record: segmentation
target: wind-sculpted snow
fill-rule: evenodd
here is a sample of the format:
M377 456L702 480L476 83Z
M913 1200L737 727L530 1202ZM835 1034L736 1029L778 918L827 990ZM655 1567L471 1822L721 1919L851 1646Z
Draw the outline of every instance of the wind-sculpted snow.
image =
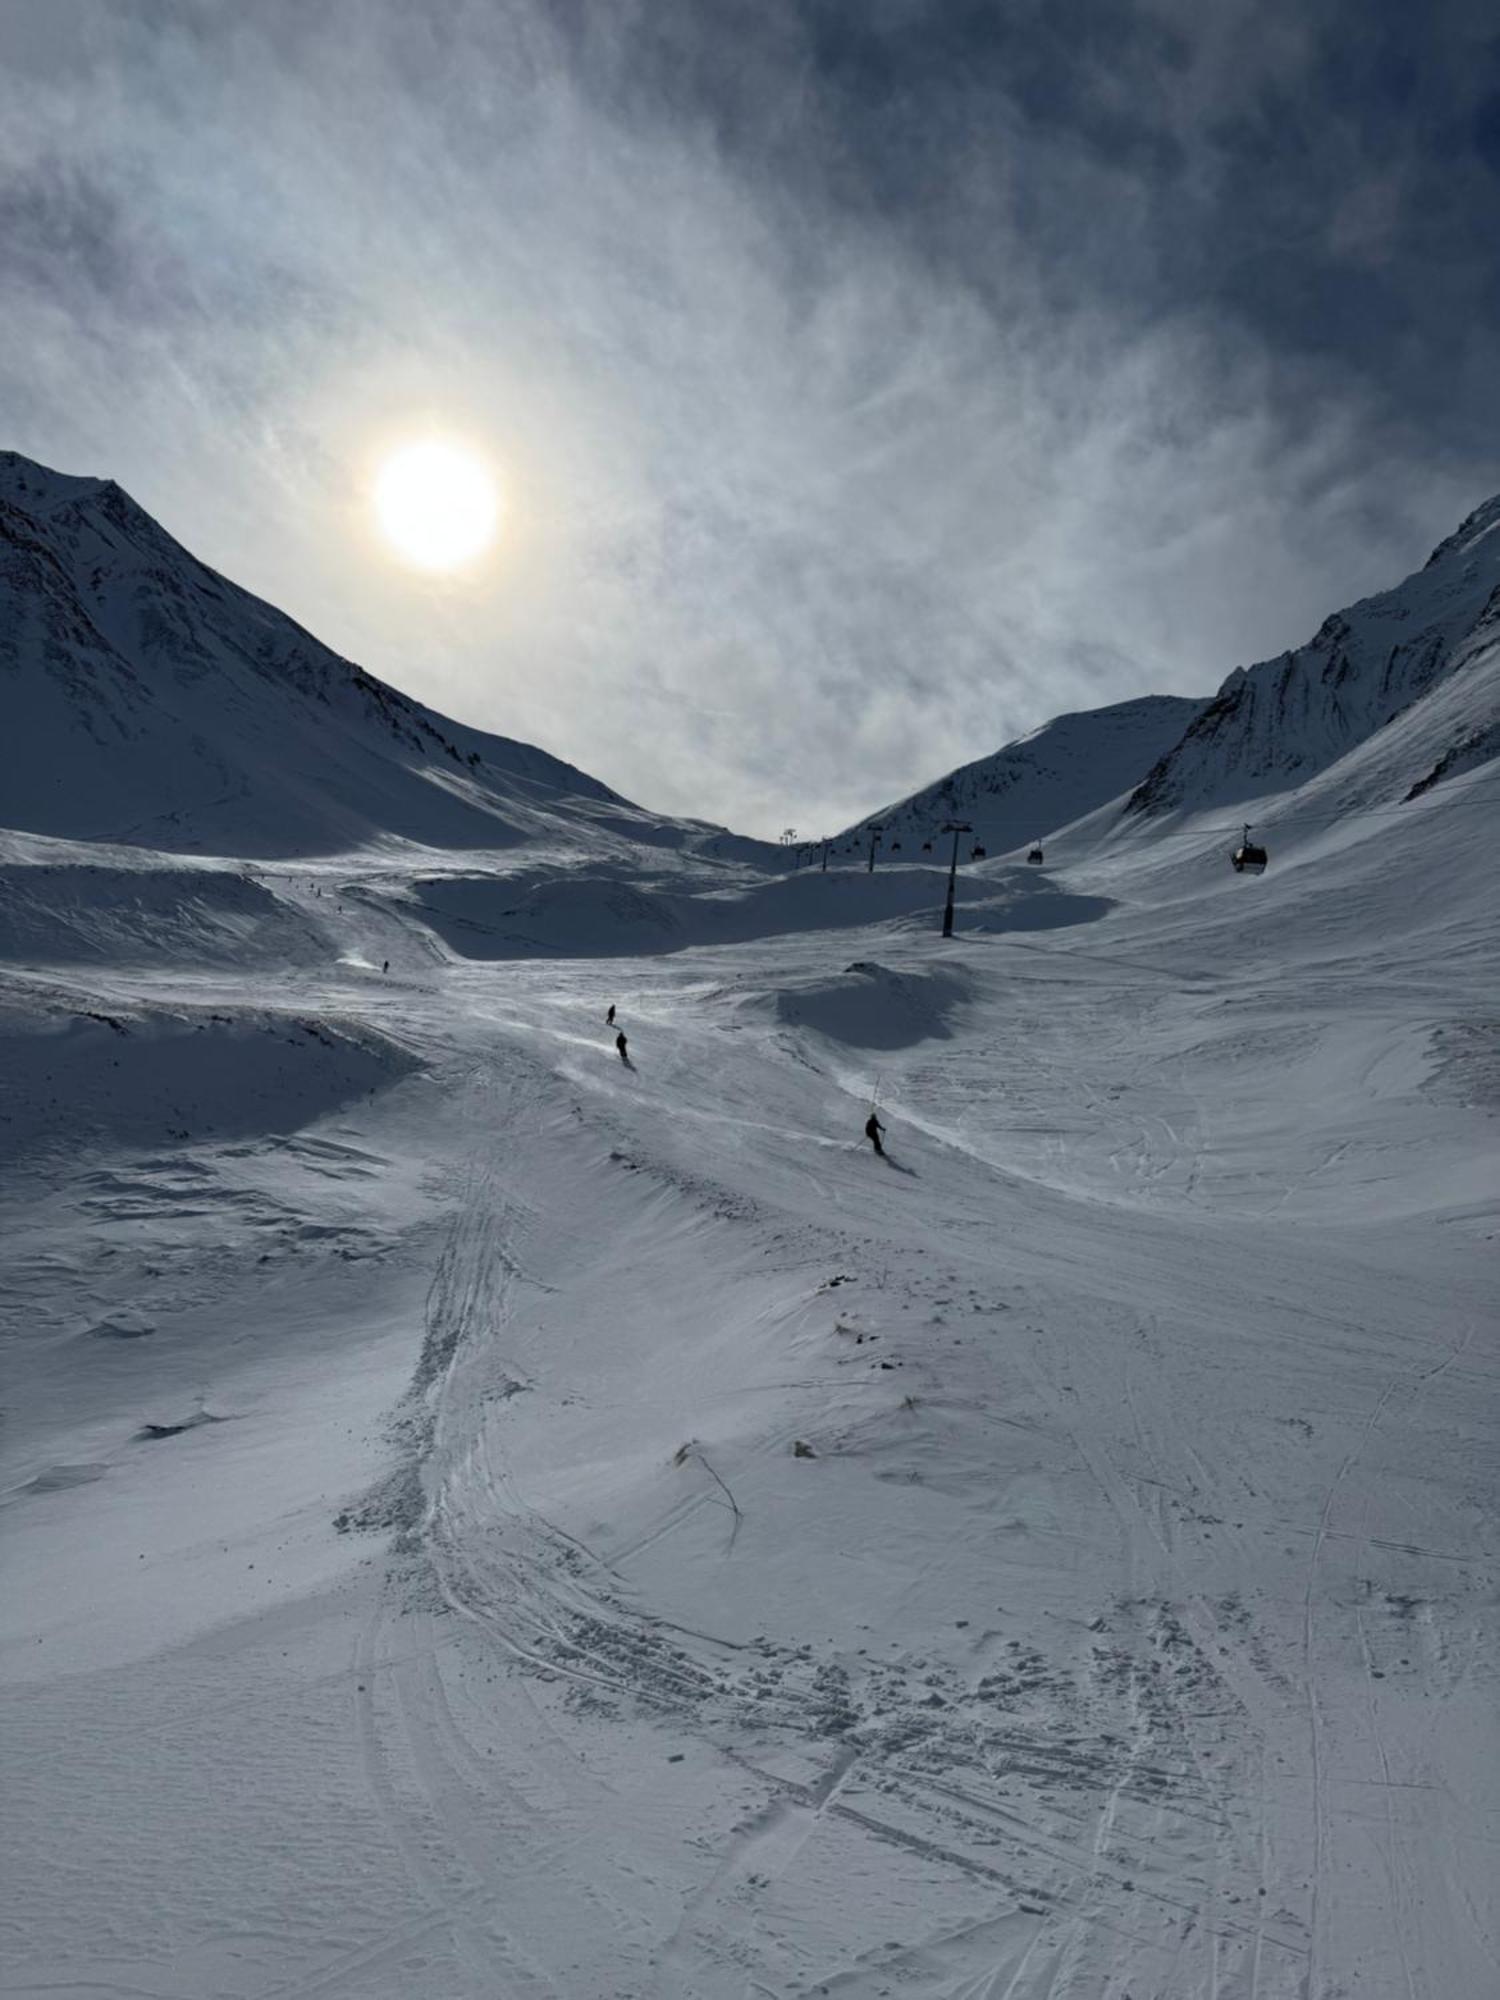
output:
M0 1669L15 1685L4 1735L16 1990L326 1994L332 2000L520 1992L571 2000L738 2000L749 1991L1116 2000L1123 1992L1396 1999L1486 1991L1494 1926L1492 1246L1493 901L1477 770L1414 800L1397 849L1358 815L1252 887L1176 869L1173 831L1108 878L986 863L963 880L956 938L937 936L939 870L788 884L771 898L802 921L746 942L607 956L437 952L428 903L445 885L374 855L326 870L265 870L264 887L329 934L321 964L264 971L88 960L26 982L50 1020L17 1028L0 1082L46 1152L0 1144L8 1426L0 1447L11 1587L0 1602ZM490 925L519 885L470 868L443 921ZM1082 906L1094 921L984 931L984 920ZM827 922L842 893L870 897L864 928ZM632 878L599 864L583 894L622 897ZM872 1096L887 1129L882 1162L860 1136ZM636 1066L619 1064L603 1016L616 1004Z
M0 1142L13 1165L39 1150L53 1153L102 1147L180 1144L295 1131L342 1105L398 1080L416 1066L410 1056L372 1032L316 1018L269 1015L259 1010L103 1008L54 1004L39 1010L14 999L0 1009Z
M0 869L0 961L24 965L110 963L118 965L269 966L319 963L331 956L327 939L305 913L246 875L228 869L134 868L64 864L10 865Z

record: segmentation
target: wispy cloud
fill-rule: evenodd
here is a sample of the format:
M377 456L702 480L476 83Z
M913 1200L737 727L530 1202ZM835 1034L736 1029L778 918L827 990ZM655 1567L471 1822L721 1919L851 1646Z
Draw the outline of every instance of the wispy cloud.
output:
M1069 706L1214 684L1230 666L1300 639L1336 601L1388 580L1500 479L1494 388L1475 356L1500 304L1458 216L1431 242L1412 217L1435 169L1417 112L1453 50L1390 43L1406 66L1409 145L1375 144L1400 79L1377 71L1336 104L1324 63L1336 13L1270 8L1251 16L1172 5L1012 9L1002 38L957 6L481 5L478 0L264 0L256 6L141 0L112 10L18 10L0 140L0 255L9 337L0 355L5 440L71 470L110 471L196 550L395 682L472 722L543 743L646 802L764 830L845 820ZM473 435L505 471L510 527L496 562L446 584L396 570L371 541L363 488L380 445L425 422ZM1451 144L1447 188L1463 215L1495 181L1478 143ZM1446 331L1385 299L1418 278L1446 302ZM1466 114L1482 139L1482 76Z

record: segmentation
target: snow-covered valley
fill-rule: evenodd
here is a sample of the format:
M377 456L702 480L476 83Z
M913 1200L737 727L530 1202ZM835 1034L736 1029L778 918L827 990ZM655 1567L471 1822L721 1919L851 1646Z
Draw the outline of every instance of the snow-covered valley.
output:
M992 859L963 871L954 939L938 936L946 871L918 865L776 874L776 858L592 794L585 811L532 800L522 838L480 848L386 836L333 854L64 837L51 821L0 837L5 1398L3 1470L7 1992L239 2000L849 1994L1004 2000L1480 2000L1499 1981L1496 1541L1496 764L1478 757L1418 782L1495 718L1491 629L1444 680L1297 789L1255 802L1273 857L1260 879L1231 872L1235 807L1049 828L1047 866ZM884 1161L860 1137L873 1099L887 1131Z

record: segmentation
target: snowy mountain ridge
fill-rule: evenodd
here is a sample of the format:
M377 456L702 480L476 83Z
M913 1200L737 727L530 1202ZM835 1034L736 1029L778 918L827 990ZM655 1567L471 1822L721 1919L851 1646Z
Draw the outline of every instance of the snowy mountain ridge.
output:
M30 833L258 858L347 851L381 837L493 855L531 845L562 855L630 855L642 843L662 854L775 864L775 849L707 825L646 812L549 753L449 721L326 648L290 618L197 561L112 480L59 474L12 452L0 453L0 672L13 725L0 751L6 824ZM934 858L947 820L968 820L978 846L999 855L1083 821L1102 835L1101 811L1120 798L1136 822L1173 810L1233 805L1316 778L1475 657L1500 600L1500 495L1481 506L1404 583L1330 616L1302 649L1230 674L1213 699L1151 695L1063 716L871 814L835 838L834 853L858 855L877 824L885 860ZM1454 728L1407 784L1470 767L1495 751L1487 691L1454 709Z
M915 857L929 839L937 844L942 826L951 818L970 822L976 841L991 854L1004 853L1089 814L1120 795L1175 742L1204 707L1204 701L1188 697L1148 695L1092 710L1062 714L1022 737L871 814L837 837L837 846L858 848L876 825L882 827L882 846Z
M1087 846L1108 838L1123 803L1126 822L1144 823L1169 812L1228 808L1320 778L1400 717L1412 715L1402 743L1360 763L1410 795L1500 753L1500 671L1493 653L1500 622L1500 495L1482 504L1402 583L1329 615L1304 647L1229 674L1212 698L1150 696L1063 716L860 820L837 837L835 849L846 854L861 852L878 826L882 853L907 859L945 847L940 830L949 819L970 822L976 842L994 856L1072 828ZM1429 711L1422 704L1454 676L1465 684Z
M0 688L24 724L1 747L0 908L1 1779L8 1993L347 2000L745 2000L746 1994L1008 1999L1436 2000L1489 1994L1496 1960L1496 1314L1495 749L1500 603L1479 614L1403 713L1262 806L1273 860L1263 878L1230 873L1222 812L1120 815L1163 713L1149 702L1058 721L988 762L1016 779L975 799L1048 836L1045 868L994 857L962 872L954 936L940 930L947 855L877 867L723 867L710 832L651 817L525 747L461 730L385 689L186 557L115 490L22 470L0 552ZM1054 838L1036 814L1092 798L1134 757L1115 794Z
M179 851L263 856L339 851L386 834L440 847L505 848L527 838L644 841L723 854L757 851L705 825L644 813L588 775L538 749L451 722L329 650L287 616L200 563L112 481L55 474L14 452L0 454L0 674L12 723L0 759L6 823L28 831L84 839L126 839Z
M1128 814L1152 816L1172 810L1231 805L1314 778L1413 706L1473 656L1469 641L1481 638L1500 601L1500 495L1479 508L1433 552L1424 567L1397 585L1329 616L1305 645L1271 660L1233 670L1177 743L1159 758L1129 797Z

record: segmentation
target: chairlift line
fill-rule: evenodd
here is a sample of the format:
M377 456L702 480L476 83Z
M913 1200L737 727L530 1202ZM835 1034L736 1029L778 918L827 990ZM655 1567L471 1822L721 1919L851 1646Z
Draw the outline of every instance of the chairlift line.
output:
M1330 825L1353 818L1389 818L1409 816L1409 809L1429 794L1425 793L1382 807L1348 807L1329 813L1307 813L1293 806L1286 809L1288 831L1306 825ZM1496 811L1495 799L1487 795L1449 800L1446 808L1449 812L1484 809L1492 814ZM1192 829L1193 833L1207 838L1230 834L1245 835L1245 822L1217 822ZM821 844L829 855L852 855L860 851L855 843L839 846L831 839ZM1044 863L1043 843L1038 839L1024 857L1028 863ZM934 838L927 838L920 843L922 853L933 852ZM981 846L971 858L985 858ZM897 843L893 842L889 851L895 851Z
M1287 809L1288 824L1331 824L1354 818L1406 816L1408 806L1418 803L1418 799L1409 799L1396 806L1362 808L1352 807L1326 814L1307 814L1293 807ZM1244 822L1234 823L1219 823L1192 829L1206 837L1224 834L1242 833ZM1462 798L1449 803L1448 810L1455 811L1481 806L1493 813L1497 809L1491 798L1475 799Z

